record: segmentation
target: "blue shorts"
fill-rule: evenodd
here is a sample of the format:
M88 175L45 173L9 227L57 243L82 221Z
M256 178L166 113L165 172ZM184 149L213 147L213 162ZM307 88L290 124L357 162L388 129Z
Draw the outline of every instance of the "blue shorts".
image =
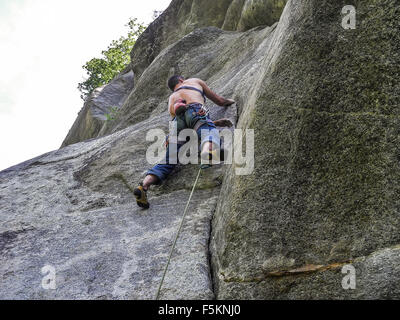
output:
M173 171L177 164L169 164L170 152L170 148L168 144L165 158L161 163L156 165L151 169L147 171L146 175L153 175L159 178L156 184L161 184L169 175ZM202 137L201 131L205 130L209 131L204 136L201 142L201 149L203 144L207 142L213 142L220 149L220 136L218 130L212 121L208 121L208 122L201 126L196 132L200 140ZM176 149L178 153L179 150L184 144L178 144ZM177 157L174 158L177 159Z

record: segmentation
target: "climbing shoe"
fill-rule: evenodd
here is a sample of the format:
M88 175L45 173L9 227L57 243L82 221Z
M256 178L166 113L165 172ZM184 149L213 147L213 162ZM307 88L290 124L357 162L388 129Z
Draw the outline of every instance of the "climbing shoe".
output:
M223 162L225 158L225 150L221 148L222 149L213 149L212 151L208 150L207 151L203 151L200 156L203 161L208 165L212 164L209 162L214 161L219 162Z
M187 109L186 100L182 99L178 99L174 105L174 111L176 116L179 116L185 113L186 109Z
M147 198L147 191L145 190L144 189L142 184L141 184L134 190L134 194L136 198L137 205L142 208L147 209L151 206L150 205Z

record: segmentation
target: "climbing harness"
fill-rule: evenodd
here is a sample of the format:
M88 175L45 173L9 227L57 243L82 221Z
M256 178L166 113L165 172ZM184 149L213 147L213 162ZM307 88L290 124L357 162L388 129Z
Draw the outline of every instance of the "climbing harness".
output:
M194 184L189 198L186 205L179 228L177 233L173 244L170 251L166 266L165 267L161 281L159 286L157 292L155 300L159 300L160 295L163 283L164 283L165 277L170 263L172 256L174 250L178 239L182 229L185 217L187 213L188 208L193 195L201 173L201 171L206 168L200 167L197 177Z

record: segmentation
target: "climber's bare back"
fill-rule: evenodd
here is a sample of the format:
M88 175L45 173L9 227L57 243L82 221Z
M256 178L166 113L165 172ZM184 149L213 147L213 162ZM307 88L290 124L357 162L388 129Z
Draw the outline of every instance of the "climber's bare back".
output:
M219 96L211 90L208 86L203 80L195 78L191 78L181 82L175 89L176 90L183 86L188 86L196 88L204 92L205 96L211 100L218 105L222 106L227 105L234 103L234 101L225 99ZM195 103L204 104L204 99L200 92L195 91L193 90L183 89L173 93L169 99L169 104L168 109L172 117L175 117L174 105L177 101L181 99L186 101L186 104L190 104Z

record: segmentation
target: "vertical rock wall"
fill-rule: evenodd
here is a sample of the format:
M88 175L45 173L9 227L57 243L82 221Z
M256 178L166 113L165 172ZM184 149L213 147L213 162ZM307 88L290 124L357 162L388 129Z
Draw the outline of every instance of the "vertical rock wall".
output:
M270 49L263 60L263 74L257 85L257 92L251 95L238 127L255 129L255 173L248 176L235 176L233 167L226 173L222 191L223 197L219 203L213 222L212 250L214 274L218 299L287 299L400 298L399 280L400 206L400 182L399 149L400 145L399 98L400 46L399 23L400 4L396 1L361 1L353 2L357 9L357 28L353 30L342 29L342 8L349 1L289 1L273 36ZM349 263L355 265L358 278L357 289L345 291L342 287L342 267Z

